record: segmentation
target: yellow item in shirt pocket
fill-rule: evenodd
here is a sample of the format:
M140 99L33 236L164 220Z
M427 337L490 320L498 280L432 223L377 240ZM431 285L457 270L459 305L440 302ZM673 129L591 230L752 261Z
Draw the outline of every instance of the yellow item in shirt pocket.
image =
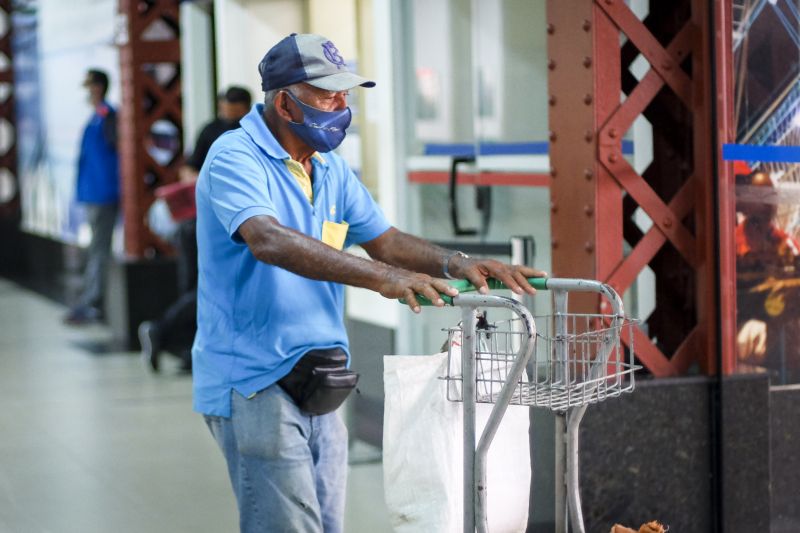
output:
M338 223L324 220L322 230L322 241L326 244L338 250L342 250L343 249L349 226L347 222Z

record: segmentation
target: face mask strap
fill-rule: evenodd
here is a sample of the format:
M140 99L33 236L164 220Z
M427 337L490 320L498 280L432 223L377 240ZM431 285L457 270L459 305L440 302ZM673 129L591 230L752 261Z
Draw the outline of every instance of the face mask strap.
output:
M301 100L288 89L284 89L280 92L286 92L293 101L301 107L301 111L305 107L321 113L326 113L327 111L317 108L306 103Z

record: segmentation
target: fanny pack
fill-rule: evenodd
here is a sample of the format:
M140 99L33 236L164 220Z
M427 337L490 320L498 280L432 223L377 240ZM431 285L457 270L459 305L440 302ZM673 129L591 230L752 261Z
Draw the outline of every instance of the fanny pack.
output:
M347 354L339 348L324 350L312 350L306 353L297 363L288 375L277 382L302 411L315 415L321 415L329 413L337 409L344 401L357 384L359 375L346 367L347 361Z

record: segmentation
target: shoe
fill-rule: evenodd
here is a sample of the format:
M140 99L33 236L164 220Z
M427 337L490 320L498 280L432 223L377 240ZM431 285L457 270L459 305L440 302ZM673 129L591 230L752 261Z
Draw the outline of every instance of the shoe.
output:
M156 325L150 321L146 321L141 323L138 329L138 336L141 347L141 353L143 360L149 364L153 371L158 372L159 368L159 360L158 360L160 349Z
M80 306L72 308L62 320L63 323L67 325L76 326L86 325L100 321L102 317L102 313L99 309L89 306Z

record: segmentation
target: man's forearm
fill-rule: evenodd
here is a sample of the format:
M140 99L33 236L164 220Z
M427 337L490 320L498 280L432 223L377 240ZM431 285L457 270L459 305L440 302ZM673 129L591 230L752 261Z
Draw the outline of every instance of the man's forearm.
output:
M418 295L424 296L438 306L443 306L442 292L453 296L458 292L441 280L435 279L423 273L413 272L403 268L386 264L378 260L369 260L342 252L279 223L273 217L259 216L249 219L239 227L239 232L256 258L265 263L278 266L301 276L316 280L331 281L373 290L390 299L404 298L408 306L415 312L421 312L417 299Z
M244 224L241 232L255 257L265 263L280 267L307 278L324 281L332 281L378 291L385 276L392 267L378 261L372 261L337 250L318 240L312 238L276 222L258 221L252 219Z
M379 238L363 245L372 258L412 271L424 273L439 278L444 277L444 262L453 255L453 251L438 246L428 241L392 228Z
M444 277L446 273L455 278L469 280L480 292L488 292L487 279L492 278L498 279L514 292L533 294L536 290L528 283L528 278L546 276L545 272L521 265L508 265L489 258L469 258L456 252L438 246L419 238L392 228L378 238L362 245L373 258L401 268L439 278Z

